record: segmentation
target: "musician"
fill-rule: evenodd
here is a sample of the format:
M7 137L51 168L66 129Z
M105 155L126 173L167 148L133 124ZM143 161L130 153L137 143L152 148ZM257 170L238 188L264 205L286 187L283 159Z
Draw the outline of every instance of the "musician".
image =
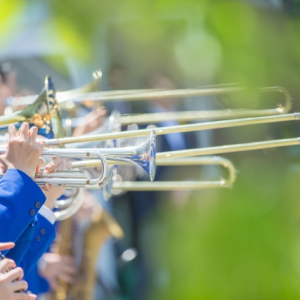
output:
M47 186L47 191L43 190L47 197L45 205L48 209L48 217L39 216L42 220L40 227L44 226L45 230L43 235L42 230L37 229L36 233L39 238L39 246L37 246L33 237L33 243L22 261L21 265L26 271L25 279L28 281L29 289L36 294L41 294L49 291L49 285L53 288L58 287L56 282L58 278L68 283L72 284L77 274L77 270L74 266L74 262L72 258L54 253L48 253L49 249L55 238L55 217L52 211L55 201L60 197L63 192L63 188L54 188L48 185ZM66 168L64 161L59 158L54 158L53 162L47 165L45 168L48 172L58 171ZM36 258L33 265L29 263L32 253ZM52 218L49 212L54 216ZM50 216L52 220L48 220Z
M43 192L30 177L35 172L39 159L44 147L44 143L36 141L37 131L37 127L32 127L29 131L29 125L25 123L21 126L18 135L13 124L9 126L9 141L6 153L0 156L1 169L6 172L0 183L0 221L6 229L0 231L0 242L6 242L11 241L16 242L22 234L29 226L33 227L35 220L38 211L45 202L46 198ZM7 226L7 224L13 224L13 226Z
M55 217L51 209L53 208L54 202L63 192L63 188L54 188L48 185L41 189L27 176L32 174L35 170L36 163L43 149L43 144L37 143L35 139L37 134L36 128L28 129L28 124L24 123L21 127L18 136L13 125L9 127L9 142L7 151L5 155L0 156L0 160L2 164L2 168L7 171L0 183L1 194L0 195L0 221L5 221L9 224L13 223L15 226L4 226L9 229L5 232L1 231L0 236L1 240L10 239L16 241L16 247L8 252L6 256L15 260L15 264L20 266L24 269L23 273L28 274L42 255L49 247L55 237L55 232L54 227ZM56 162L60 159L59 158L52 162L45 167L46 172L54 172L60 164ZM20 202L21 198L33 198L35 202L29 208L27 201ZM27 190L26 183L31 190ZM30 218L27 217L28 211ZM38 215L35 211L39 211Z
M16 268L16 263L12 260L6 258L0 261L0 300L31 300L36 299L36 295L30 294L30 295L18 292L18 291L23 290L27 290L28 286L26 281L22 280L24 272L21 268ZM6 250L10 249L14 247L14 243L0 243L0 251Z

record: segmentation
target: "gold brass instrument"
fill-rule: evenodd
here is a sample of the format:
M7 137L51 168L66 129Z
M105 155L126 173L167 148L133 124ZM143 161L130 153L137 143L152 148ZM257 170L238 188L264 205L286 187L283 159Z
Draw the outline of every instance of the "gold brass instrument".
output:
M87 100L92 101L101 101L105 102L116 101L133 101L157 99L190 96L204 96L234 93L245 90L245 88L234 84L230 85L219 85L211 87L199 89L160 90L136 90L114 91L86 92L92 90L87 88L77 89L64 92L56 93L56 98L61 108L69 109L75 107L75 103L79 102L83 102ZM180 122L184 122L198 120L227 119L234 118L264 116L280 114L284 114L291 110L291 97L288 91L281 87L265 87L258 90L263 93L268 92L278 92L283 94L285 98L285 104L273 109L254 110L244 109L235 109L217 110L193 112L168 112L160 113L122 116L122 124L138 124L157 123L169 120L176 120ZM16 98L15 101L10 100L10 105L17 105L17 103L31 103L37 96L28 96L24 97Z
M46 137L52 137L54 132L54 136L59 137L64 136L64 130L61 124L61 117L57 102L55 97L55 93L54 86L52 80L50 76L46 76L45 81L45 86L41 93L38 96L35 102L21 110L8 115L0 116L0 126L6 126L9 124L25 122L34 125L38 128L40 134Z
M113 182L112 189L126 191L157 191L180 190L198 190L206 188L226 188L231 187L234 182L236 178L236 170L232 162L227 159L220 157L214 156L216 157L193 157L177 159L171 159L159 160L156 165L159 166L187 166L210 165L219 165L227 169L229 174L227 179L221 179L217 181L166 181L149 183L147 182L130 182L132 181L124 182ZM73 168L92 168L100 164L94 160L89 160L87 161L73 162L72 165ZM87 189L100 189L96 187L94 187L87 187Z
M74 219L70 218L61 222L59 232L53 248L54 252L64 255L72 255L76 254L76 251L81 251L74 244L74 239L80 235L84 235L84 239L82 247L82 253L79 268L80 277L79 277L75 285L70 285L60 281L59 288L51 293L50 298L52 300L91 300L96 279L95 270L96 259L99 251L107 239L111 236L120 240L124 235L124 234L120 226L116 220L99 205L97 204L91 216L89 226L82 232Z
M61 145L73 143L77 143L97 141L112 139L130 138L134 137L145 136L149 135L153 130L156 135L161 135L180 132L188 132L202 130L225 128L236 127L250 125L271 123L298 120L300 119L300 113L294 113L292 114L287 114L275 116L271 116L239 119L219 121L199 123L193 124L173 126L152 128L150 129L135 130L112 133L105 133L97 135L82 136L74 137L70 137L54 139L45 140L46 145Z
M244 151L256 150L272 148L281 147L300 145L300 137L297 138L283 139L273 140L258 142L229 145L222 146L193 149L178 151L173 151L167 152L157 153L157 158L158 160L162 159L177 158L194 156L207 155L213 155L226 153L230 153Z
M228 109L218 110L196 111L164 112L150 113L131 115L124 115L120 118L123 125L136 124L153 124L171 120L175 120L179 122L189 122L199 120L205 121L208 120L231 119L236 118L241 118L263 116L285 114L290 111L291 107L292 107L291 96L287 90L281 87L269 87L258 89L262 92L278 92L284 95L285 106L281 105L274 109L251 110L247 109ZM235 88L226 88L226 89L222 91L224 93L235 92L239 90ZM208 95L212 95L213 91L207 91ZM216 95L222 92L216 91ZM205 95L205 90L203 90L203 94Z
M283 114L289 112L292 106L291 101L291 97L288 91L281 87L268 87L259 89L259 91L263 93L268 92L278 92L283 94L285 98L285 102L284 106L280 105L276 108L272 109L253 110L245 109L234 109L216 110L192 112L173 112L153 113L137 115L126 115L122 116L121 121L122 125L137 124L151 124L171 120L176 120L179 122L185 122L199 120L230 119L235 118L265 116ZM97 92L80 95L78 95L72 100L67 100L70 102L81 102L87 98L91 100L107 102L114 101L130 101L158 99L175 97L196 96L203 96L224 94L240 92L246 88L235 85L230 86L222 85L224 86L199 89L166 90L138 91L132 91L127 93L103 92ZM58 101L63 108L64 106L64 102L58 98Z
M259 89L263 92L279 92L284 94L285 100L285 105L281 107L281 105L274 109L251 110L247 109L230 109L216 110L194 111L183 111L171 112L169 111L165 112L149 113L130 115L121 115L121 122L123 125L138 124L154 124L171 120L175 120L181 123L184 122L188 122L200 120L202 121L213 120L228 119L241 118L263 116L285 114L290 111L292 106L291 97L288 91L281 87L270 87L261 89Z

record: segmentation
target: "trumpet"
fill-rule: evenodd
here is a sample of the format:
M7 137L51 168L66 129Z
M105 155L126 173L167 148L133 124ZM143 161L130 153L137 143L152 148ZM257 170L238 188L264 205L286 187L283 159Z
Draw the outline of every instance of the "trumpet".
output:
M57 209L54 213L57 221L62 221L74 215L80 208L83 203L84 199L84 195L85 191L84 188L78 188L75 194L71 197L66 200L57 200L54 207Z
M40 173L42 172L35 173L34 180L38 185L43 186L47 183L52 184L53 186L76 187L85 187L89 185L96 185L103 186L110 180L112 175L108 167L107 160L112 160L115 162L125 162L140 166L149 174L151 182L153 181L155 176L156 160L156 137L154 132L151 132L151 134L147 140L139 145L134 147L126 147L113 149L109 148L75 149L44 149L41 156L58 156L70 158L95 158L99 160L102 167L101 173L99 177L94 179L84 172L79 172L67 170L62 172L46 173ZM0 154L4 154L7 149L0 149Z
M85 187L89 185L95 185L95 184L100 186L104 185L109 181L111 177L106 160L102 153L99 150L95 149L91 151L87 151L83 149L67 149L44 149L41 156L60 156L72 158L84 158L91 157L95 158L100 161L102 168L101 173L98 177L93 179L89 175L84 172L75 172L66 170L62 172L46 173L39 172L35 173L33 179L39 186L43 186L48 183L56 187ZM0 149L0 154L4 154L6 151L6 149ZM0 174L0 178L2 178L4 174Z
M95 149L100 150L102 155L104 156L108 164L131 164L139 166L148 173L150 177L150 181L153 181L155 176L156 162L156 135L154 131L155 130L151 130L149 138L138 146L117 148L104 148L100 149L94 148L87 148L83 150L88 151ZM71 166L74 167L74 161ZM72 151L77 149L69 149Z
M215 156L213 157L193 157L177 159L168 159L156 161L158 166L187 166L210 165L219 165L227 169L229 174L227 179L221 179L217 181L166 181L150 183L146 182L113 182L112 188L113 190L132 191L144 191L148 190L155 191L184 190L198 190L208 188L226 188L231 187L236 179L236 170L234 166L231 161L222 157ZM86 161L76 162L72 163L72 168L87 168L94 167L100 165L94 160L90 160ZM91 186L86 189L98 189L98 187L93 187Z

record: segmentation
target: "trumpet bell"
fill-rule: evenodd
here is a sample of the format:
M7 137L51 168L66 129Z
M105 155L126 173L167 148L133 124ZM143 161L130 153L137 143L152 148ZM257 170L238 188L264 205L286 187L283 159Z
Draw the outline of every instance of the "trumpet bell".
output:
M155 176L156 162L156 133L152 130L148 139L144 142L137 146L130 147L116 148L111 148L97 149L100 153L104 156L108 163L113 161L113 164L123 163L127 163L137 165L141 167L149 174L151 182L153 181ZM72 162L72 168L84 168L89 167L89 162L83 161L77 162ZM96 149L85 149L87 151L91 151ZM91 166L94 167L94 164Z
M149 138L143 143L137 147L136 148L136 152L134 155L128 156L123 157L123 161L129 160L128 161L128 162L132 162L133 164L141 166L149 175L150 177L150 181L153 181L155 177L156 163L156 135L154 131L152 131ZM114 158L114 160L118 160L116 159Z

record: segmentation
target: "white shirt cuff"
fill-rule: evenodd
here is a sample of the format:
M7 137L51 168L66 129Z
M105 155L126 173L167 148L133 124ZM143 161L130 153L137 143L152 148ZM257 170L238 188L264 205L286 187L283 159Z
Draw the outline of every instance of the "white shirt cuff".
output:
M44 205L40 208L39 212L42 216L46 218L52 225L55 223L56 219L54 212L45 206Z

